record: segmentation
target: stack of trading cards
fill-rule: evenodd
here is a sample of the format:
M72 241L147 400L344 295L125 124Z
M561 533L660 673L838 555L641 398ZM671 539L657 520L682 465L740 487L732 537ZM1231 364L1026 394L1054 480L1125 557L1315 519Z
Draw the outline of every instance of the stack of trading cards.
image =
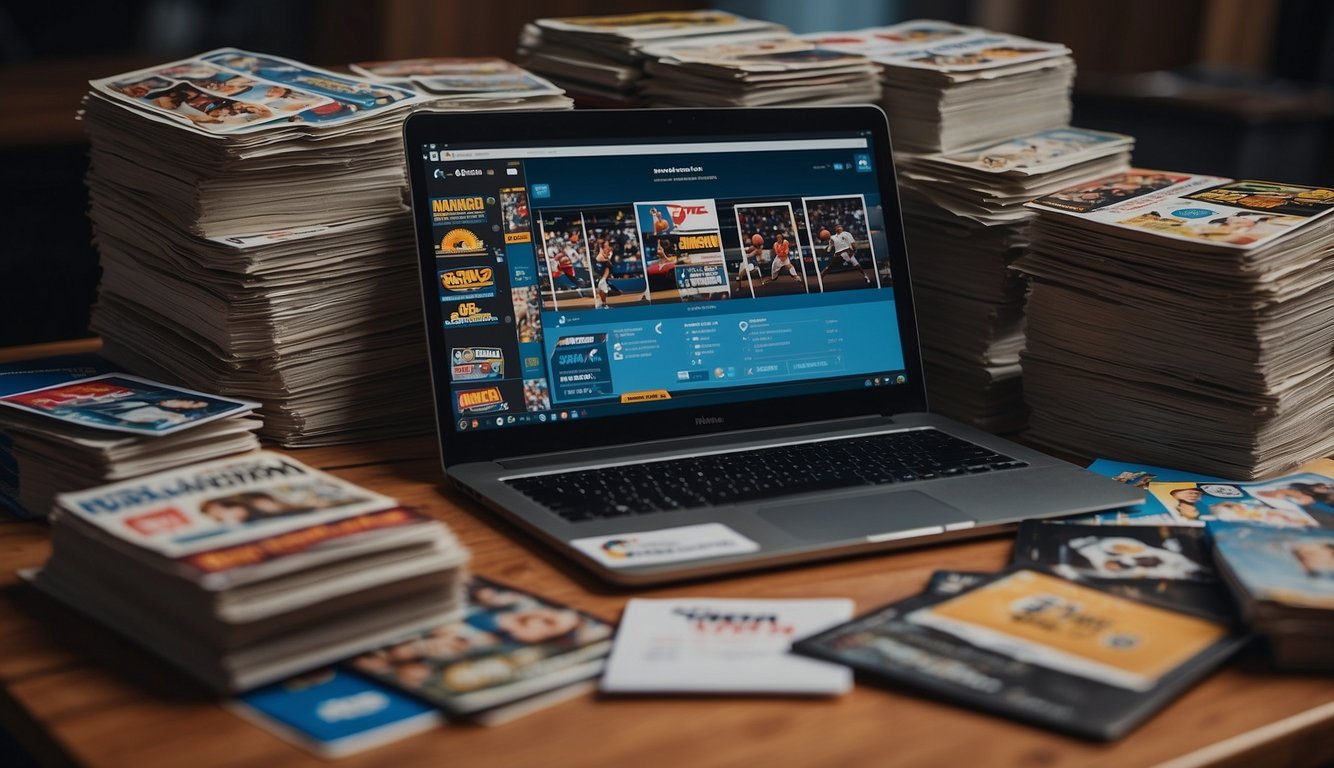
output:
M715 10L685 10L602 16L538 19L525 27L520 38L518 52L520 63L563 87L583 106L632 106L639 103L639 83L645 77L644 64L650 58L641 50L642 46L684 42L704 42L718 36L758 32L784 32L781 25Z
M1107 740L1121 737L1156 712L1240 648L1248 640L1224 621L1126 598L1084 582L1071 581L1033 565L1016 565L996 575L937 574L931 589L794 644L797 653L848 665L866 678L909 687L968 706L1092 739Z
M69 355L0 366L0 506L21 517L44 517L50 512L55 495L60 492L91 487L195 462L258 449L259 420L249 416L257 404L173 387L118 373L106 361L94 355Z
M1234 595L1250 628L1268 641L1275 665L1283 670L1334 672L1334 554L1334 528L1279 528L1243 523L1214 521L1207 524L1217 566ZM1334 514L1334 481L1327 481L1304 495Z
M939 21L918 20L881 28L804 35L819 47L861 54L882 66L883 100L896 150L915 152L951 152L1068 124L1071 112L1069 96L1075 72L1068 47Z
M52 556L42 568L22 574L38 588L120 633L219 692L244 691L363 652L406 634L447 622L459 614L468 553L445 525L381 496L276 453L260 451L58 496L52 516Z
M638 85L644 106L753 106L859 104L878 102L881 92L878 67L858 53L822 49L785 31L763 31L643 46L645 76Z
M1024 344L1024 279L1008 268L1028 244L1027 227L1036 214L1023 205L1078 180L1093 178L1129 167L1130 136L1073 128L1053 128L966 150L931 154L896 153L905 225L919 313L920 333L933 409L992 431L1014 431L1025 425L1019 354Z
M1334 451L1334 359L1329 353L1334 317L1334 216L1334 189L1136 169L1065 188L1028 204L1039 215L1032 226L1032 249L1015 264L1032 278L1023 366L1025 392L1031 411L1031 440L1067 452L1136 457L1156 464L1232 478L1259 478Z
M468 582L463 617L402 638L351 659L348 664L363 675L436 706L451 718L465 719L487 725L498 725L594 688L590 681L602 672L611 647L613 627L589 614L474 575Z
M506 60L497 58L416 58L399 60L355 63L348 66L353 72L372 81L392 84L417 91L429 100L426 107L434 111L466 110L471 111L536 110L571 109L574 103L560 87Z
M104 338L103 355L126 369L152 377L260 402L265 436L288 445L321 444L419 432L430 422L429 377L420 352L420 306L411 218L403 202L402 120L412 108L495 109L569 108L570 102L553 86L510 65L434 60L370 64L363 69L403 75L411 87L316 69L297 62L233 49L222 49L156 67L93 81L82 115L91 143L90 212L104 271L91 326Z

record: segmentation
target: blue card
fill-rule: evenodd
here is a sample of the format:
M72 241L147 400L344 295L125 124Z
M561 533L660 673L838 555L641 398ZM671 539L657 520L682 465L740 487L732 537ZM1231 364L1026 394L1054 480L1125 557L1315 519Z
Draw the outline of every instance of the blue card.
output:
M1152 482L1223 482L1220 478L1150 465L1121 462L1097 458L1087 469L1093 472L1139 488L1145 488ZM1142 503L1084 517L1066 520L1061 522L1100 525L1177 525L1178 521L1153 496L1148 495Z
M326 668L252 691L237 698L230 707L234 712L285 739L324 757L340 757L394 741L441 725L445 721L438 710L345 669Z

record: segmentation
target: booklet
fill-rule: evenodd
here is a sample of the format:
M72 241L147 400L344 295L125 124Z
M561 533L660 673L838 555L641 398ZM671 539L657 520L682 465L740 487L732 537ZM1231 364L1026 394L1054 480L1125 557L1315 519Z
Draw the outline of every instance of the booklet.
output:
M452 716L471 715L546 693L595 676L602 670L611 643L612 627L593 616L475 575L467 587L467 603L463 619L354 658L350 664L357 670L395 688L428 701Z
M325 758L339 758L399 740L443 725L445 721L440 712L421 702L380 685L353 672L335 667L321 669L257 689L228 702L227 708L243 718L270 731L281 738Z
M0 405L83 427L142 435L168 435L202 424L247 413L259 407L257 403L198 392L119 373L111 373L64 382L26 391L0 396Z
M1240 648L1248 638L1235 634L1225 624L1134 601L1025 565L996 574L983 584L958 595L923 594L877 610L848 623L793 644L795 652L848 665L867 677L896 685L906 684L974 707L1089 738L1106 740L1119 738Z
M850 619L854 604L848 599L768 600L684 598L680 599L632 599L628 601L602 683L602 691L621 693L636 692L835 695L847 692L853 683L849 669L789 654L791 641Z

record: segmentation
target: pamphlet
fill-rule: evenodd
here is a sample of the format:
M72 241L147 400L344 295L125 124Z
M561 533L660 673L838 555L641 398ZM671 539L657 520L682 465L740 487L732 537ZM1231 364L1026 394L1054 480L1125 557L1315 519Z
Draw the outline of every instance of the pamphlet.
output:
M849 691L852 682L850 669L789 654L791 641L850 619L854 603L845 599L767 600L689 598L656 600L634 598L628 601L602 683L602 691L619 693L634 692L836 695Z

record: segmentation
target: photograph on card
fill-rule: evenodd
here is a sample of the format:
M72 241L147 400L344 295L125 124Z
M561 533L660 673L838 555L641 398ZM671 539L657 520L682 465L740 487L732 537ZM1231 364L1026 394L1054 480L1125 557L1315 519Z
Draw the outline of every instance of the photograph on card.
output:
M866 205L864 197L859 195L812 197L802 198L803 216L809 236L815 283L822 292L880 287L883 276L879 273L872 243Z
M1116 221L1120 225L1179 237L1239 246L1250 246L1285 234L1306 221L1306 217L1242 210L1184 207L1170 204Z
M1258 483L1199 482L1156 483L1150 484L1149 491L1181 524L1200 525L1209 520L1241 522L1281 527L1320 527L1323 521L1327 524L1334 519L1328 499L1329 477L1313 473L1299 473Z
M728 271L734 279L733 295L739 297L759 297L810 293L810 272L814 272L814 264L807 265L806 258L811 249L803 247L791 201L736 203L732 206L736 228L734 239L724 228L724 236L730 245L724 252L735 255L728 258Z
M1188 174L1175 174L1137 169L1127 171L1073 186L1037 199L1034 204L1076 213L1087 213L1164 189L1192 179Z
M523 243L532 242L532 223L527 192L526 188L519 187L501 189L499 193L504 230L504 239L506 244Z
M82 427L143 435L168 435L216 420L248 413L258 407L255 403L198 392L123 374L112 373L76 380L0 397L0 405Z
M590 244L594 307L598 309L646 304L650 296L645 262L640 244L639 234L632 205L584 209L582 213L585 231Z
M595 300L588 242L582 211L577 210L541 210L537 217L541 244L538 262L538 274L544 310L550 311L579 308L583 309L592 308Z
M1177 526L1125 526L1073 525L1031 520L1022 522L1016 537L1014 563L1041 565L1068 579L1094 584L1123 597L1166 604L1183 610L1229 621L1234 614L1232 605L1215 572L1202 528Z
M468 586L464 618L353 659L350 666L374 679L432 703L449 714L460 715L481 711L596 675L609 648L613 627L589 614L474 575Z

